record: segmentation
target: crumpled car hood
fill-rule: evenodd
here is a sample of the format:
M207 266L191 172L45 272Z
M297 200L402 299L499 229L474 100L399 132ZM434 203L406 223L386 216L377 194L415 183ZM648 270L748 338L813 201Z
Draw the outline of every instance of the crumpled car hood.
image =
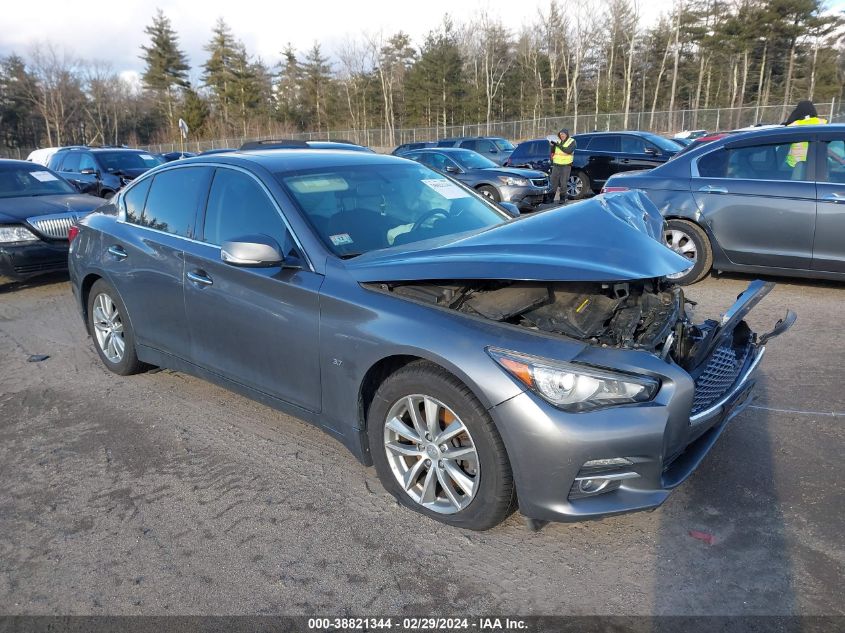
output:
M621 281L661 277L688 269L690 262L663 245L663 218L655 206L639 190L607 194L552 210L524 216L501 225L471 233L432 239L368 253L345 262L348 272L359 282L467 279L554 281Z

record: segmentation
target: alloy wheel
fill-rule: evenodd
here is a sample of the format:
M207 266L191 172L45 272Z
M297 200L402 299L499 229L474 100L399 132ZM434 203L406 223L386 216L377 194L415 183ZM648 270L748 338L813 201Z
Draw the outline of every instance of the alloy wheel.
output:
M475 444L466 426L452 410L441 402L427 395L416 394L402 397L389 409L384 427L384 449L391 469L398 483L413 500L426 508L441 514L454 514L466 508L471 502L478 488L480 472L480 464Z
M664 240L666 245L675 252L689 260L690 260L690 267L680 272L667 275L668 279L677 279L685 276L696 263L698 259L698 251L695 243L691 236L685 232L675 228L664 230Z
M108 294L100 293L94 300L93 318L94 334L100 348L108 360L112 363L119 363L123 358L125 351L124 329L122 320L116 305Z
M567 186L567 196L574 198L580 196L583 188L583 183L580 177L576 175L572 175L568 177Z

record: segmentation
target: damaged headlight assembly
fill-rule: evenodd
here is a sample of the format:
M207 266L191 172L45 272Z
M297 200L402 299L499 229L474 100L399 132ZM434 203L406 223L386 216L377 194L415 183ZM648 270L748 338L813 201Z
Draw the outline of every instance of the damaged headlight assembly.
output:
M10 225L8 226L0 226L0 243L13 243L37 241L40 239L25 227L16 225Z
M495 348L488 348L487 352L506 372L554 406L569 412L584 412L609 407L650 401L656 395L660 385L659 381L648 377L615 372L573 363L562 362Z

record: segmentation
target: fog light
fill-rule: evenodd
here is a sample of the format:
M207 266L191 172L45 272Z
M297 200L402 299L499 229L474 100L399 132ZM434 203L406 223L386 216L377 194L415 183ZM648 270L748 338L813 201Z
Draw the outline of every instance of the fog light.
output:
M599 492L607 486L610 482L609 480L591 479L586 479L578 482L578 491L585 494L593 494Z

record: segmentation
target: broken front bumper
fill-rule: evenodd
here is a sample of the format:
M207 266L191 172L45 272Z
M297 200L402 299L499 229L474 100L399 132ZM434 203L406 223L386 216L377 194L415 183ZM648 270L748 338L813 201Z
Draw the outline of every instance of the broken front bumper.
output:
M650 353L590 347L577 359L581 362L651 376L661 381L661 389L651 402L581 413L568 413L556 408L529 390L490 410L506 445L514 473L521 514L536 520L575 521L657 507L696 469L732 419L752 402L757 371L766 349L761 343L789 328L796 317L790 312L772 333L750 340L729 383L715 397L695 398L707 385L717 384L713 372L693 371L695 377L673 362L667 362ZM717 332L710 338L701 369L718 368L723 361L718 355L744 316L773 286L755 281L724 316ZM596 491L584 493L584 483Z

